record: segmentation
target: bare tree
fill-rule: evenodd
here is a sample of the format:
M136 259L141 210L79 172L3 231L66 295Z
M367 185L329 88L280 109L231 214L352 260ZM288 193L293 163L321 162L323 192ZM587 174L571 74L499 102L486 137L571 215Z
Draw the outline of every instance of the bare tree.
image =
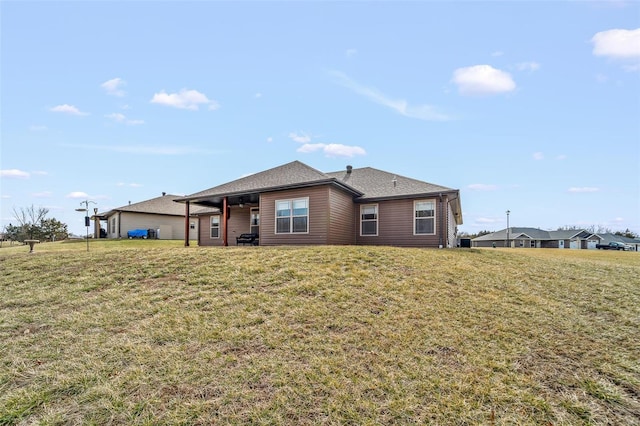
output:
M29 235L32 239L34 233L49 212L49 209L42 207L36 208L33 204L29 207L24 207L18 208L14 207L12 209L14 217L18 223L18 226L22 229L24 233Z

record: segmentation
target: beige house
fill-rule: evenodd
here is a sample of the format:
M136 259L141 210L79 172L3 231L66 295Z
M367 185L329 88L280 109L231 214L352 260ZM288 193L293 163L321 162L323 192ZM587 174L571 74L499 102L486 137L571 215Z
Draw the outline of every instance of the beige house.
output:
M198 221L195 217L185 224L185 206L173 201L181 196L164 193L159 197L113 209L107 212L95 215L93 219L100 223L100 227L106 231L106 237L111 239L128 238L128 232L134 230L150 230L149 237L167 240L185 240L186 228L188 228L189 239L198 239Z

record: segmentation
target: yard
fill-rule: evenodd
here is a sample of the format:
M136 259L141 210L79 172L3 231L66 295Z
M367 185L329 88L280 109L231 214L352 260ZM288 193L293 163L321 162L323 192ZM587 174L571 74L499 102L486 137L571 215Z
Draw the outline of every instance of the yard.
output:
M218 248L182 247L178 241L91 241L88 253L84 242L38 244L33 255L25 246L2 247L0 257L0 424L426 424L640 424L640 255L628 252L536 249L470 249L434 250L379 247Z

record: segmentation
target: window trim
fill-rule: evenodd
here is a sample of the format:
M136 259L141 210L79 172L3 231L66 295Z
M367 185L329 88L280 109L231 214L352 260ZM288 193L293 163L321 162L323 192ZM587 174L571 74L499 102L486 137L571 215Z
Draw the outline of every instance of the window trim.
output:
M274 207L274 234L279 235L294 235L309 234L310 222L310 209L309 196L305 197L301 197L275 200ZM289 232L278 232L278 218L284 218L286 216L279 217L277 213L278 213L278 203L288 202L290 206L290 215L286 217L290 219L289 226ZM298 217L306 217L306 231L302 232L293 232L293 219ZM302 201L303 199L306 203L307 215L294 215L294 211L293 204L296 201Z
M417 199L419 200L414 200L413 205L412 218L413 236L425 236L429 235L431 236L437 234L437 203L436 199ZM433 203L433 217L420 218L423 220L433 218L433 233L417 233L417 220L420 219L416 217L417 208L417 204L424 202L429 202Z
M364 204L360 205L360 224L359 229L361 237L377 237L379 234L379 206L378 202L373 204ZM375 234L363 234L363 230L362 226L363 222L376 222L376 230ZM363 219L363 211L362 213L364 207L375 207L375 211L376 219Z
M209 220L210 224L209 229L210 229L209 236L210 239L220 239L221 235L220 229L221 225L221 222L220 215L211 215ZM213 229L214 229L213 223L213 219L214 217L218 218L217 226L215 228L218 231L218 235L214 237L212 234Z

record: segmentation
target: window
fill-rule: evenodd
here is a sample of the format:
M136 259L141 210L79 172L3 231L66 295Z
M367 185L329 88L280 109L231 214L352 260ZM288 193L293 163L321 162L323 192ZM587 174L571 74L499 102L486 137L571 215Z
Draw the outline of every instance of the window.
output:
M360 207L361 225L361 236L377 236L378 212L378 205L363 205Z
M219 238L220 236L220 215L210 216L210 237L213 238Z
M114 216L111 221L111 226L110 233L115 233L116 231L116 219Z
M308 233L308 198L301 198L303 199L287 200L282 200L276 201L276 234L287 233Z
M259 234L259 208L251 208L250 213L250 232L252 233Z
M414 204L414 215L415 219L414 226L414 234L435 234L435 201L416 201Z
M190 229L194 230L195 228L195 222L190 222Z

